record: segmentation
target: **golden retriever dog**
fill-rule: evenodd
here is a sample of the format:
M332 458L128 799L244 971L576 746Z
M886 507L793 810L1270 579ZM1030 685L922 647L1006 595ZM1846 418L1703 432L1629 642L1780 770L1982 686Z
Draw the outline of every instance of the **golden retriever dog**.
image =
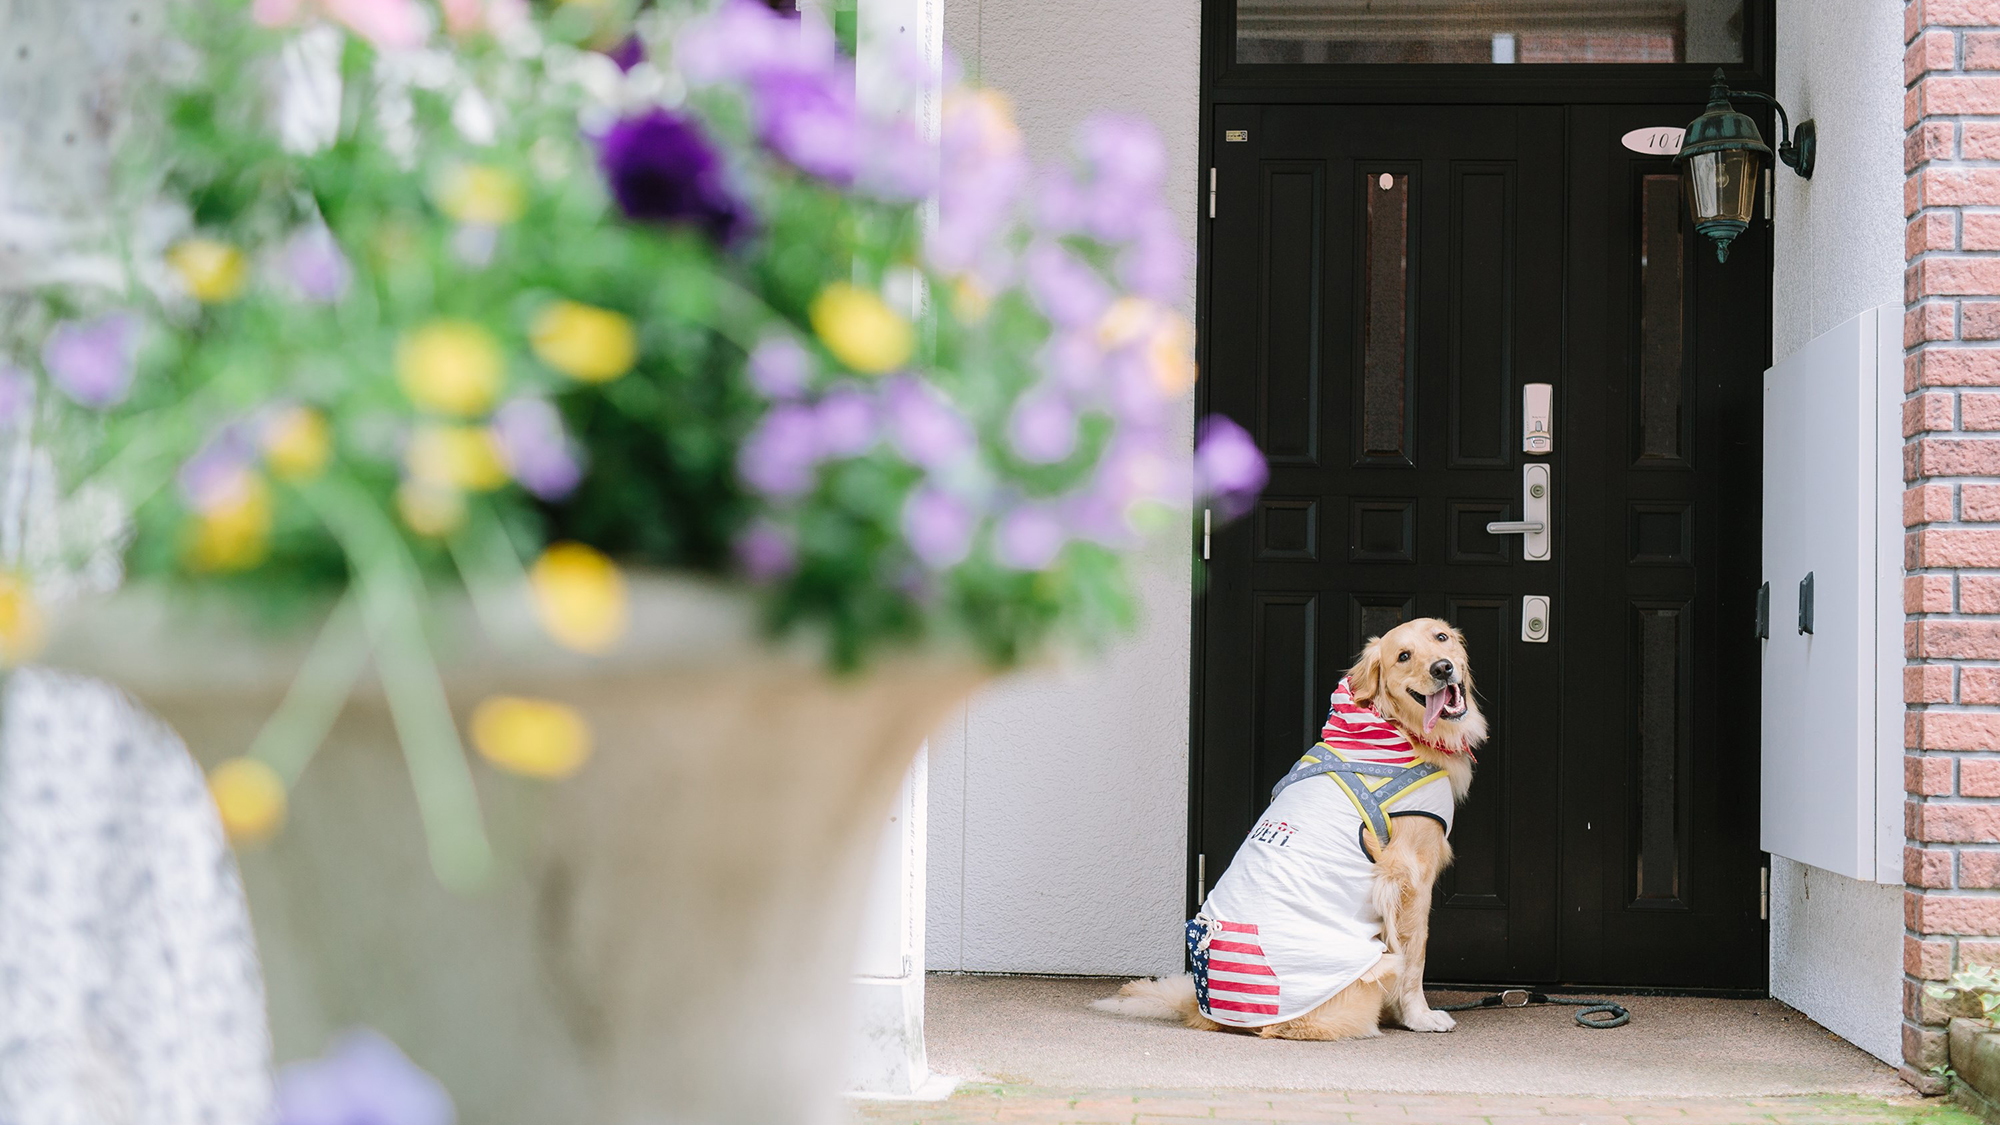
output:
M1426 618L1405 623L1369 641L1336 691L1324 738L1278 786L1271 804L1188 929L1195 974L1133 981L1095 1006L1122 1014L1176 1019L1199 1029L1253 1031L1266 1038L1328 1040L1377 1035L1385 1018L1414 1031L1450 1031L1456 1021L1428 1006L1422 986L1432 886L1453 855L1447 839L1452 810L1470 789L1475 749L1487 737L1462 634L1446 621Z

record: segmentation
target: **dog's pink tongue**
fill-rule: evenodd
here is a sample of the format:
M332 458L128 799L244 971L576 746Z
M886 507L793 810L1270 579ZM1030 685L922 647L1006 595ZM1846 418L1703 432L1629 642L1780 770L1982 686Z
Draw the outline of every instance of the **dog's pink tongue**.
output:
M1424 729L1426 733L1430 732L1438 720L1446 705L1450 694L1449 688L1440 688L1429 695L1427 699L1424 723Z

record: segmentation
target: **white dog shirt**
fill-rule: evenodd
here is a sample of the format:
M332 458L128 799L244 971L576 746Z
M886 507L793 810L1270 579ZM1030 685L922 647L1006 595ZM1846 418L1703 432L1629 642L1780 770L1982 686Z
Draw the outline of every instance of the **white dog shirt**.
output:
M1257 1028L1300 1017L1325 1002L1375 964L1387 948L1381 939L1382 919L1372 902L1373 862L1361 840L1372 821L1385 843L1397 816L1430 816L1450 831L1454 802L1447 774L1415 757L1406 736L1372 709L1353 704L1349 681L1340 681L1321 740L1274 789L1274 799L1186 930L1202 1012L1221 1024Z

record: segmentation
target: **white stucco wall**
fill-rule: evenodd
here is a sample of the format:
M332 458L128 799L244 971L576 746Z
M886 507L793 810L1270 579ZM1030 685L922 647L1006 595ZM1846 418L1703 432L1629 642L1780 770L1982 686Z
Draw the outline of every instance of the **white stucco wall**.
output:
M1816 118L1819 148L1814 178L1805 182L1780 165L1776 175L1773 353L1780 360L1822 332L1871 306L1901 302L1903 269L1903 16L1901 5L1872 0L1778 0L1777 95L1796 120ZM1900 1062L1902 897L1900 886L1864 882L1773 856L1770 992L1885 1061ZM1900 496L1882 497L1900 511Z
M1143 569L1144 623L1140 631L1095 661L1024 675L980 695L932 740L926 960L932 970L1132 974L1178 970L1185 894L1191 561L1176 549ZM1100 108L1143 113L1164 131L1170 157L1169 189L1190 241L1195 233L1200 0L945 0L947 44L970 77L1006 92L1037 161L1061 155L1077 122ZM1192 281L1184 305L1192 313Z

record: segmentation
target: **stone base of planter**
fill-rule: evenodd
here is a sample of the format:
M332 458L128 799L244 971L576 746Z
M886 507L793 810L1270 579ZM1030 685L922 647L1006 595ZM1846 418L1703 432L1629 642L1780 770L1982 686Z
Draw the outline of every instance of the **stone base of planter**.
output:
M1987 1021L1957 1016L1949 1022L1949 1060L1957 1080L1954 1085L1954 1094L1960 1102L1987 1122L2000 1124L2000 1031Z
M869 862L912 754L943 715L992 674L968 654L940 651L884 657L856 676L830 675L814 652L767 642L748 598L693 580L641 575L631 581L631 631L616 650L593 660L483 634L464 605L446 606L432 635L447 654L445 689L459 722L489 694L527 694L566 703L588 719L597 752L577 776L549 785L474 766L479 802L498 857L499 877L479 893L447 893L432 875L400 735L372 678L364 678L299 784L284 834L241 856L280 1060L314 1054L342 1027L368 1023L385 1033L454 1092L462 1121L494 1125L831 1125L848 1052L855 937ZM248 747L298 668L301 638L263 635L226 615L135 594L74 614L50 654L56 662L106 675L145 701L208 764Z

